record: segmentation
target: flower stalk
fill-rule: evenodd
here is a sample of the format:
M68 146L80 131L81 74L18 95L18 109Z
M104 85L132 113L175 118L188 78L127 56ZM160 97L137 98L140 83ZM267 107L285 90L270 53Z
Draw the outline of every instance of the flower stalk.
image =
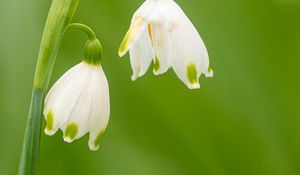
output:
M19 175L33 175L37 174L38 166L39 162L40 142L41 135L42 115L45 96L47 91L51 76L55 61L60 45L62 39L65 31L70 23L77 8L79 0L53 0L49 11L44 30L40 46L39 54L36 69L32 94L31 102L27 124L24 139L20 163L19 168Z

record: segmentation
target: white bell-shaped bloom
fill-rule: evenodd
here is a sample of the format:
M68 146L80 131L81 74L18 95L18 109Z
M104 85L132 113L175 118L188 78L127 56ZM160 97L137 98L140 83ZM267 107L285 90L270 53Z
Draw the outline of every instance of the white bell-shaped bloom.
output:
M179 6L172 0L146 0L142 6L135 12L132 19L130 28L122 42L119 51L120 57L124 56L129 50L133 72L132 81L144 75L153 60L155 64L153 72L157 75L165 73L171 66L179 78L191 89L195 89L200 88L199 78L202 73L207 77L213 77L213 72L209 67L209 59L207 50L199 34L191 22Z
M110 107L109 98L109 89L107 80L100 64L98 65L87 63L83 61L83 62L75 66L65 73L54 85L50 90L45 101L44 114L47 124L44 132L48 135L52 135L56 133L58 129L62 129L65 142L71 142L81 137L89 132L89 148L92 150L98 150L100 138L106 128L109 120Z

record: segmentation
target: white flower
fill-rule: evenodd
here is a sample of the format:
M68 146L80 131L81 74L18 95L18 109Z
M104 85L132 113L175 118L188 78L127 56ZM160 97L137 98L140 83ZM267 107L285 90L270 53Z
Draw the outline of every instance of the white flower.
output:
M71 142L81 137L89 132L89 148L92 150L98 150L100 138L106 128L109 120L110 107L109 98L109 89L107 80L100 64L94 64L83 61L83 62L75 66L68 71L56 82L47 95L45 102L44 113L47 124L44 132L48 135L54 135L58 129L62 129L65 142Z
M132 19L130 28L121 44L119 51L120 57L124 56L127 52L129 50L133 72L132 80L135 80L145 74L153 59L155 64L153 72L157 75L165 73L171 66L179 78L191 89L200 88L199 78L202 73L207 77L213 77L213 72L209 67L209 57L205 46L201 38L196 29L182 10L173 0L146 0L142 6L135 12Z

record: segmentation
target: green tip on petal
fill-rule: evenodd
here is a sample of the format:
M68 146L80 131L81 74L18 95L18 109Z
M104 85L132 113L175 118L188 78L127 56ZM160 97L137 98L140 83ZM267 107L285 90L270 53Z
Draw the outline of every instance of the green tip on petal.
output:
M141 68L142 67L138 66L137 65L135 73L133 73L133 75L131 77L132 81L135 81L139 76L141 69Z
M95 143L93 143L95 148L99 148L101 138L104 132L104 130L100 132L97 136L94 142Z
M54 116L52 111L51 111L47 113L46 118L47 124L45 130L47 131L51 131L53 129L54 121Z
M156 55L155 59L154 68L154 72L158 71L160 68L160 63L158 58Z
M209 67L207 72L205 74L206 77L213 77L214 72L212 68L210 67Z
M187 76L189 83L191 83L193 85L198 83L197 76L197 69L195 64L189 64L187 67Z
M120 57L123 57L126 53L128 49L128 43L131 33L129 30L121 43L118 53Z
M64 135L64 140L67 142L72 142L76 135L78 131L78 125L75 123L71 123L70 125L69 123L66 129Z

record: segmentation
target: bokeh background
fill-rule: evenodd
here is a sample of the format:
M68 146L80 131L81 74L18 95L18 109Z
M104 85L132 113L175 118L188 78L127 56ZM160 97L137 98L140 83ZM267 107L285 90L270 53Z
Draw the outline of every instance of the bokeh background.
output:
M201 77L201 90L189 90L181 83L172 70L159 77L154 76L150 70L144 77L134 82L130 81L131 71L128 55L123 59L119 59L117 52L120 43L129 26L131 16L144 0L82 0L73 21L88 24L95 30L104 47L103 66L110 84L111 106L111 118L108 129L101 142L101 149L97 152L88 151L87 136L71 144L63 143L61 131L51 138L42 134L40 165L39 175L85 175L89 174L110 175L266 175L300 175L300 114L299 109L300 87L300 0L177 0L178 4L183 8L201 34L209 51L211 63L216 77L209 79ZM51 0L0 0L0 131L1 135L0 148L0 174L7 175L16 174L18 165L29 105L38 50L44 24ZM84 33L74 30L66 32L57 60L52 79L52 84L67 70L81 60L83 47L86 37Z

